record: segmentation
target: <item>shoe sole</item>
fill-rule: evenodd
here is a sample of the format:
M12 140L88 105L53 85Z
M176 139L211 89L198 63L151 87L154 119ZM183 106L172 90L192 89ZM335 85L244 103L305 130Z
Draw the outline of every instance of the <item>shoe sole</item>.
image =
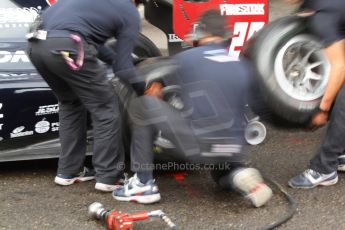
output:
M66 186L71 185L75 183L89 181L89 180L93 180L95 177L93 176L89 176L91 177L78 177L70 179L64 179L59 177L55 177L54 182L59 185Z
M311 189L316 187L320 185L323 186L330 186L336 184L338 181L338 177L335 178L331 180L319 183L309 187L295 186L289 182L288 183L289 186L293 188L302 189Z
M143 196L136 196L126 197L114 196L113 194L113 198L119 201L135 202L143 204L149 204L157 202L161 200L161 196L158 192L158 194L147 195Z
M235 184L235 189L239 190L252 204L252 205L256 207L260 207L266 203L270 200L273 194L271 188L266 185L260 173L257 169L251 168L247 168L242 170L234 176L233 180L234 186ZM252 192L253 188L254 189L256 190Z
M123 185L116 185L112 186L102 185L98 183L95 184L95 189L103 192L112 192L117 189L121 187Z
M252 193L245 197L251 202L253 206L258 207L260 207L267 203L271 198L273 195L271 188L264 184L262 184L260 189L259 189L253 193Z

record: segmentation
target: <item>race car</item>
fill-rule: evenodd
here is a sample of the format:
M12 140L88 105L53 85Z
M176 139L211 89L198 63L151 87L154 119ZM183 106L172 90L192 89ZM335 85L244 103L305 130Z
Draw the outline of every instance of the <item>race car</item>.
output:
M0 3L0 112L0 161L7 161L50 158L58 156L60 149L58 134L59 126L58 114L59 108L57 100L51 90L34 68L26 54L26 41L25 36L28 30L29 25L34 21L40 11L55 1L35 0L2 0ZM140 34L139 41L133 52L133 59L135 63L141 60L149 57L160 56L161 52L148 38ZM112 40L107 42L109 47L113 47L116 41ZM109 79L114 77L109 67ZM91 147L91 133L89 140Z
M304 123L318 104L327 82L327 72L329 68L325 56L319 49L315 49L318 43L317 38L311 37L303 26L303 21L295 18L283 19L264 27L268 19L268 0L234 0L229 3L222 1L149 0L144 2L144 9L145 17L150 23L163 31L167 36L169 54L171 55L191 46L184 40L185 36L197 27L197 18L205 9L216 8L223 14L229 18L229 30L233 30L232 40L229 50L229 55L239 56L242 49L242 54L252 59L258 68L258 78L260 89L265 101L276 114L293 122ZM54 158L58 156L60 149L58 134L59 127L58 116L58 102L50 89L31 64L25 52L26 46L25 34L40 10L56 2L52 0L1 0L0 5L0 154L0 161L10 161L49 158ZM138 63L147 58L161 55L160 51L148 38L141 34L137 45L133 52L133 61ZM125 108L129 98L136 96L129 87L121 83L116 79L112 79L114 88L122 103L122 112L125 117ZM169 141L163 138L157 137L156 143L160 150L169 149ZM153 64L147 64L144 68L150 72L158 72L164 75L163 71ZM306 79L302 76L307 76L308 85L296 85L297 79ZM91 130L88 136L88 154L91 154L92 140ZM257 122L249 131L249 136L261 128ZM166 101L174 101L175 93L166 96ZM108 46L113 47L116 41L108 41ZM305 60L305 65L297 65L301 60ZM241 48L249 38L245 50ZM109 69L109 80L114 76ZM124 137L129 136L125 128ZM280 35L272 38L272 33ZM124 138L128 145L129 140Z

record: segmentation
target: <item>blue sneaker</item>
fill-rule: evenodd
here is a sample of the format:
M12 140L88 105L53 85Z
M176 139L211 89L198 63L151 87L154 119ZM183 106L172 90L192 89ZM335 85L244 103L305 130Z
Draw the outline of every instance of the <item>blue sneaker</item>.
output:
M288 183L290 187L295 188L302 188L306 189L313 188L319 185L328 186L336 184L338 181L338 177L337 172L335 172L328 174L322 174L311 169L307 169L302 173L294 178L290 179Z
M113 191L112 195L114 199L118 200L119 201L131 201L144 204L149 204L154 203L160 201L161 197L157 186L154 180L150 180L145 184L141 183L139 179L136 174L134 176L129 179L128 183L127 183L123 186Z
M340 171L345 172L345 155L340 155L338 158L338 165L337 170Z
M75 175L59 174L58 173L54 180L54 181L56 184L65 186L74 184L74 183L87 181L92 180L95 178L95 171L86 167L84 167L83 171L78 174Z

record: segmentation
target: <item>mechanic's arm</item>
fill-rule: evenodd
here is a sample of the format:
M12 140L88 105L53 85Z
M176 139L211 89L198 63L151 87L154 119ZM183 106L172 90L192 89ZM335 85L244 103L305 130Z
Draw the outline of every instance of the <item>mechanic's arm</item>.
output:
M144 91L145 85L144 79L137 75L133 62L132 55L133 50L138 38L139 32L139 23L138 26L132 26L127 28L123 31L119 33L116 37L117 40L115 50L116 55L116 59L112 66L115 75L125 82L131 84L134 89L137 93L141 95Z
M322 126L326 124L328 120L330 110L334 102L337 95L344 83L345 77L345 39L340 41L336 42L331 45L324 50L329 60L331 67L329 78L325 92L320 104L319 109L320 107L320 112L316 113L312 118L311 125L314 129Z
M105 45L103 45L99 47L98 52L98 58L102 61L108 64L109 65L113 65L113 63L116 59L116 53L109 47Z
M320 105L320 109L325 111L329 111L338 93L342 87L344 83L345 79L345 39L340 41L336 42L325 49L325 52L327 56L331 66L331 72L330 70L329 80L323 97Z
M138 35L134 32L122 32L116 37L116 41L115 52L117 57L112 66L115 74L118 77L122 80L129 83L133 80L131 79L136 77L136 75L134 69L134 65L132 61L132 54Z

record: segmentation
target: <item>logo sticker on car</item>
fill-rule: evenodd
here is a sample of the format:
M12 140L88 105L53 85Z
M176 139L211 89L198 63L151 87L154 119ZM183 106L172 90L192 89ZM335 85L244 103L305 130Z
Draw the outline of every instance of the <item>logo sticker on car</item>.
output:
M9 51L1 50L0 51L0 63L17 63L22 62L26 63L30 62L30 61L27 55L26 55L25 51L21 50L15 51L14 53Z
M12 28L29 27L30 24L35 20L38 15L39 9L37 8L31 7L29 8L26 7L22 8L0 8L0 28Z
M51 123L51 130L52 132L56 132L59 131L59 122L53 122L55 123Z
M176 42L182 42L184 41L175 34L168 34L168 42L173 42L171 43Z
M0 119L4 117L4 114L0 113ZM2 109L3 105L4 104L0 103L0 111Z
M55 105L49 105L39 106L38 110L35 113L36 116L40 116L45 115L54 114L58 113L59 109L58 104L53 104Z
M50 6L54 4L54 3L58 1L56 0L46 0L47 4Z
M0 118L0 119L4 118L4 114L3 113L0 113ZM0 112L1 112L1 110L3 107L3 103L0 103ZM2 130L3 126L2 122L1 124L0 122L0 132Z
M21 137L26 136L32 135L35 133L32 131L23 131L25 130L25 126L22 126L15 128L10 135L11 138Z
M35 132L40 134L48 132L50 128L50 123L47 121L43 120L39 122L35 125Z

